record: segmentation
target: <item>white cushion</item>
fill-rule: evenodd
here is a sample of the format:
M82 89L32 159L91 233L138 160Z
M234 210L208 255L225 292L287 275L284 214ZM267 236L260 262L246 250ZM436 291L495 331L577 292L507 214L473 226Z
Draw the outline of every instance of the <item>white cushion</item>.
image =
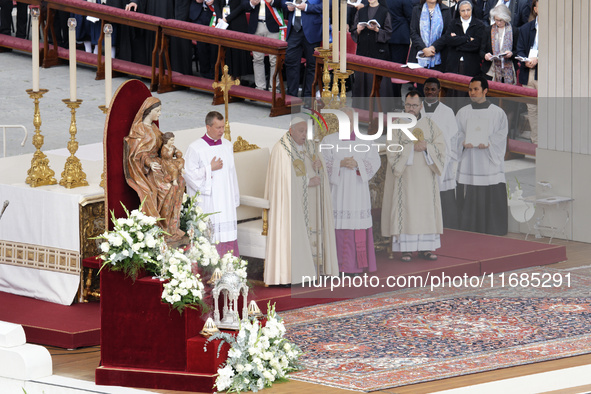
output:
M262 235L263 225L263 220L259 219L238 224L237 233L238 231L238 247L241 255L263 259L265 259L266 245L266 238L268 237Z
M268 148L262 148L248 151L235 153L234 158L240 195L263 198L265 188L266 176L270 153ZM238 220L242 220L250 218L261 217L262 213L261 209L242 205L237 208L237 216Z

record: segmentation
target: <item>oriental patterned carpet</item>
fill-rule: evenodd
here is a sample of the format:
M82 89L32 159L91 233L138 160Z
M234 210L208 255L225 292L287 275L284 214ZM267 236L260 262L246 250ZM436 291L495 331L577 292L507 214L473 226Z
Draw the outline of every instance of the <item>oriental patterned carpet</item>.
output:
M492 284L488 278L476 289L443 289L415 288L369 297L306 308L282 313L287 327L287 336L301 347L305 353L302 359L305 370L290 375L293 379L368 392L416 383L582 354L591 353L591 277L588 272L535 268L516 272L518 280L509 284L505 275L505 287L501 287L498 276ZM547 287L530 282L533 272L548 279Z

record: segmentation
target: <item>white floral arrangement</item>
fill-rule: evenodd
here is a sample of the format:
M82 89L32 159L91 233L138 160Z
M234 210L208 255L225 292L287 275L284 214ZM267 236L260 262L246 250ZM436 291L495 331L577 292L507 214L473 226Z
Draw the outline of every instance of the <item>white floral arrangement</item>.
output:
M223 367L218 369L218 376L215 383L216 390L239 393L245 391L257 391L270 386L275 382L287 381L288 373L302 369L297 359L303 354L298 346L288 341L284 336L286 330L282 320L276 313L275 305L268 304L267 322L263 328L257 319L242 321L239 332L236 337L226 333L217 333L209 338L208 342L215 339L221 339L231 345L226 362Z
M193 238L190 246L185 253L188 258L193 262L198 262L198 265L212 271L218 266L220 258L215 245L211 244L208 239L203 236Z
M248 263L247 261L235 256L231 252L227 252L219 261L219 268L222 274L230 270L237 274L243 281L247 281L247 267Z
M165 251L162 261L161 279L168 280L163 286L162 300L170 304L181 313L186 307L195 308L197 304L205 307L203 300L204 286L199 275L192 272L192 261L179 249L169 249Z
M115 271L122 271L128 276L135 280L140 270L144 269L152 273L160 272L161 249L165 248L164 231L156 224L158 219L144 214L141 210L142 206L130 213L122 203L122 205L128 218L116 218L111 210L112 221L114 226L113 230L105 232L95 239L104 239L100 246L103 263L101 270L106 266Z
M186 232L191 240L195 240L200 237L205 236L206 238L210 238L209 217L212 214L205 214L199 204L202 200L198 190L195 195L191 197L185 193L183 199L180 216L180 229Z

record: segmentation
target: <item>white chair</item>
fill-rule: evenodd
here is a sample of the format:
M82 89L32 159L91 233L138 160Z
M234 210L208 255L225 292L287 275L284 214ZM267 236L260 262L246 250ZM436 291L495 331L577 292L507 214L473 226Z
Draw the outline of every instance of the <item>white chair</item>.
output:
M235 153L234 158L240 193L240 205L237 210L238 227L237 225L238 247L241 255L265 260L267 233L267 214L270 206L269 201L264 198L266 176L270 153L268 148L260 148Z

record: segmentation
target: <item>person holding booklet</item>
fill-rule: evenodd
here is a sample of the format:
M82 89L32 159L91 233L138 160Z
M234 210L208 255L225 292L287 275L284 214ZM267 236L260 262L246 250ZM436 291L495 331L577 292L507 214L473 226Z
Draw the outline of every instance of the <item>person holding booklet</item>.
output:
M511 26L511 13L508 7L504 4L500 4L493 9L490 14L494 21L494 24L485 28L480 50L480 55L484 60L481 69L483 74L490 80L514 85L516 82L516 77L513 59L517 51L517 31Z
M536 18L522 26L519 33L519 37L517 49L518 56L522 58L519 80L521 84L530 88L538 89L538 5L538 0L533 0L532 7L532 13ZM528 110L528 115L531 132L530 136L532 143L537 144L538 139L537 136L537 104L527 104Z
M351 31L351 37L357 44L356 55L385 60L390 60L389 49L389 41L392 30L391 21L391 17L388 8L379 4L378 0L369 0L369 6L359 9L355 16L353 25ZM369 97L371 92L373 80L373 75L356 70L353 88L353 97L363 99ZM380 97L392 97L392 85L389 79L383 77L380 89ZM354 100L354 106L357 108L368 108L366 100Z
M488 82L486 78L479 76L472 79L469 85L470 104L460 109L456 115L459 132L458 136L460 157L458 172L456 196L460 215L460 229L495 235L505 235L508 230L508 214L507 197L504 164L508 131L508 123L506 114L502 109L487 100Z
M438 260L434 251L442 246L440 236L443 232L443 225L438 178L442 173L446 157L446 143L443 133L431 118L421 116L422 101L417 91L409 91L405 98L405 112L416 117L417 123L410 131L417 140L412 140L403 132L394 133L388 143L400 144L404 148L396 152L388 151L381 216L381 232L383 237L392 237L392 252L402 252L401 261L406 262L412 261L412 253L416 251L419 258L431 261ZM399 123L407 123L409 119L400 119Z
M246 3L240 0L214 0L214 8L217 21L216 27L223 28L228 30L248 33L248 24L246 14ZM229 66L229 73L235 78L252 73L252 63L249 51L232 48L226 50L226 59L225 64Z
M302 57L306 57L306 62L304 78L302 90L302 97L306 98L310 98L312 94L311 88L314 77L316 61L314 54L315 48L321 45L322 37L322 0L298 0L290 1L282 0L283 5L288 11L286 17L288 24L286 33L287 47L285 58L285 65L287 84L287 93L292 96L298 97L300 81L300 70Z
M283 13L281 7L281 0L249 0L246 9L250 14L248 33L259 36L285 40L285 32L286 26L283 17ZM267 90L267 80L265 72L264 58L265 54L260 52L253 52L253 64L256 88L262 90ZM276 67L276 55L269 55L270 71L270 79L269 88L273 89L273 77Z

